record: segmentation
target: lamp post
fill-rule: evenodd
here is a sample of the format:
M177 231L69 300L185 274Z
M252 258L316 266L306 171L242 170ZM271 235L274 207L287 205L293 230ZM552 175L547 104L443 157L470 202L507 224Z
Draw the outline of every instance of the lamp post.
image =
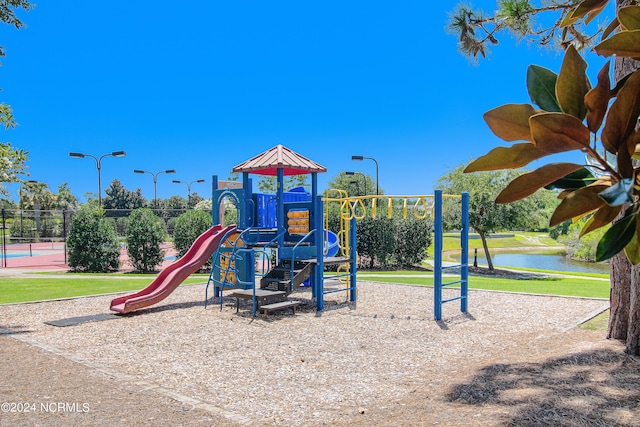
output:
M151 174L153 178L154 188L154 208L157 209L157 176L162 173L171 174L175 174L176 172L175 170L171 169L172 170L167 170L159 171L155 173L148 171L135 169L133 172L138 174L142 174L147 173Z
M362 195L367 196L367 185L366 176L361 172L346 171L345 174L351 176L358 174L362 176L363 177L364 193L364 194Z
M376 195L379 195L379 183L378 176L379 178L378 171L378 163L375 158L369 157L354 155L352 155L352 160L355 160L360 161L365 160L365 159L374 161L376 166Z
M188 201L187 208L191 207L190 206L190 192L191 184L196 183L203 183L206 181L203 179L197 179L199 180L190 181L190 182L178 180L174 180L171 182L179 184L181 183L187 185L188 193Z
M104 154L99 157L90 154L78 152L69 152L69 156L73 158L80 158L91 157L96 161L96 165L98 174L98 190L99 204L102 208L101 195L101 162L104 157L112 156L113 157L121 157L126 156L126 151L112 151L114 152Z
M360 196L360 192L359 181L355 180L350 181L351 186L352 185L356 185L357 190L357 194L358 198Z

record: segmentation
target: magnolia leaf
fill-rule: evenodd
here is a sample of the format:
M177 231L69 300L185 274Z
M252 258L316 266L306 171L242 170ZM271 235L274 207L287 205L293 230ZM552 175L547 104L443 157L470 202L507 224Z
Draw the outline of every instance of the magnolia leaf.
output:
M637 213L630 213L614 224L611 227L603 236L599 242L596 249L596 262L604 261L612 257L623 249L632 239L636 232Z
M603 32L601 39L603 40L607 38L617 29L620 24L618 19L616 16L609 24Z
M571 115L560 113L542 113L532 116L530 119L531 133L534 143L539 150L550 154L579 149L580 150L589 146L590 140L590 133L587 127L578 119Z
M588 14L589 16L585 20L585 24L589 24L606 6L610 0L584 0L576 7L567 13L560 25L560 27L565 27L573 24Z
M568 12L563 19L560 25L561 28L569 26L573 24L579 20L579 17L574 17L574 13L576 10L576 8L574 8Z
M608 61L599 72L597 77L598 81L596 87L591 90L585 95L584 102L587 109L587 113L586 117L588 128L592 133L596 133L602 124L605 115L607 111L609 102L612 96L610 85L610 78L609 74L610 70L610 62Z
M486 112L483 117L486 122L495 135L508 142L522 140L531 141L531 136L529 121L530 116L539 113L534 107L529 104L507 104Z
M617 33L595 46L594 49L598 54L606 57L614 55L618 57L629 57L635 59L640 59L640 30L633 30L631 31L625 31Z
M572 193L573 193L574 190L562 190L557 196L558 199L561 200L562 200Z
M562 110L559 105L556 97L556 93L555 89L558 76L554 72L542 67L534 65L530 65L527 70L527 88L531 101L540 108L545 111L552 112L561 112Z
M585 96L589 90L590 86L586 73L587 64L572 44L566 50L560 72L557 79L556 88L557 99L562 111L575 117L581 120L585 118L587 111L584 100Z
M595 210L605 205L605 201L597 195L608 186L598 185L592 185L571 192L565 195L561 202L555 210L550 220L550 226L552 227L572 218L578 217Z
M572 13L572 18L580 19L587 15L595 12L607 5L609 0L583 0L574 10Z
M587 25L591 22L605 9L606 5L609 1L607 0L600 6L591 10L588 16L583 22Z
M509 203L522 199L534 193L539 189L584 167L582 165L567 163L556 163L543 166L532 172L524 174L516 178L507 185L496 198L495 202L500 204Z
M633 179L629 178L624 178L624 179L602 191L599 195L602 199L606 201L609 206L620 206L628 202L633 202L632 191L633 193Z
M618 10L617 15L619 21L624 30L640 30L640 6L626 6L628 7L623 7Z
M488 153L480 157L468 165L464 170L465 173L507 169L514 169L522 167L533 161L545 156L546 154L537 149L536 146L530 143L517 143L510 147L497 147L493 149Z
M556 189L576 189L580 188L585 187L592 184L596 179L590 171L586 167L582 167L582 168L561 178L546 186L545 185L545 189L551 190Z
M609 225L617 217L621 210L623 206L612 206L604 205L593 215L589 219L581 230L579 236L580 239L585 235L592 231L596 230L604 226Z
M636 71L629 77L624 85L619 91L615 100L611 106L607 115L607 119L602 132L602 142L604 147L611 153L616 154L622 145L632 133L635 129L640 113L640 72Z
M628 259L633 265L637 265L640 261L640 221L636 221L636 229L634 234L630 242L625 246L624 251Z

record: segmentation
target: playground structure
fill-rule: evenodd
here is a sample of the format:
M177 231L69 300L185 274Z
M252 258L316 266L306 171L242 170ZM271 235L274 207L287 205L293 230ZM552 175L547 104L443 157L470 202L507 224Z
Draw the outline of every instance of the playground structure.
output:
M324 295L328 292L348 292L350 301L356 301L356 280L355 247L346 247L338 243L338 237L328 231L324 226L323 201L318 192L317 175L327 169L283 146L279 145L235 167L232 172L242 173L242 188L223 188L216 175L213 177L212 218L214 224L222 223L223 215L219 206L225 206L225 200L231 199L237 211L237 229L227 234L213 258L213 264L205 296L205 304L208 299L208 289L212 283L215 296L219 296L221 304L224 289L232 289L230 296L239 299L252 299L254 316L258 308L265 310L293 307L299 303L286 298L304 282L308 282L318 311L324 310ZM250 174L275 176L277 181L277 191L275 195L253 193ZM311 174L311 193L300 189L284 192L284 176ZM344 289L325 291L324 279L336 279L345 284ZM332 275L325 275L325 265L341 265L346 267ZM270 268L256 275L256 260L261 271L266 263ZM259 277L259 289L255 283Z
M378 195L355 197L349 197L344 190L329 190L327 196L324 200L327 207L330 202L340 203L340 231L338 235L341 247L348 251L352 241L350 227L355 227L354 220L361 220L368 216L373 218L380 215L384 215L390 218L399 211L401 216L406 219L409 215L419 219L424 219L431 215L434 221L434 320L442 320L442 304L449 302L460 301L460 311L466 313L468 309L468 244L469 224L468 220L469 202L469 195L466 191L460 195L444 195L441 190L436 190L433 195L419 195L415 196L401 195ZM460 241L460 263L445 266L443 262L443 209L445 199L460 200L461 208L459 237ZM443 298L443 289L455 285L460 285L460 295L447 299ZM444 282L444 271L459 270L460 279ZM337 193L337 197L330 197L333 193Z
M386 201L387 216L391 215L394 207L401 203L404 217L410 212L418 219L434 215L435 250L434 278L435 288L434 310L436 321L442 318L442 303L461 300L461 311L467 312L468 288L467 250L468 246L468 195L462 195L463 215L461 227L461 265L442 267L442 193L437 191L434 196L376 196L350 197L342 190L329 190L324 199L318 193L317 174L326 172L326 168L282 146L278 145L234 167L233 172L242 173L242 182L220 182L217 176L212 176L212 228L199 237L185 256L161 272L151 284L139 292L114 299L111 305L112 310L125 313L155 304L170 294L181 282L211 259L212 265L205 290L205 308L209 301L209 287L222 306L224 290L231 290L228 296L236 298L238 308L240 299L251 300L253 317L259 309L266 312L290 307L294 309L301 302L287 298L304 283L309 286L318 311L324 310L324 294L336 292L346 292L350 301L357 301L356 276L356 222L366 216L368 207L371 216L375 217ZM250 173L276 177L277 191L275 195L253 193ZM311 191L296 189L284 192L284 176L311 174ZM329 232L325 208L331 203L340 203L340 231L336 234ZM237 224L222 228L226 203L234 206L237 212ZM442 282L444 268L460 268L461 279L447 284ZM460 296L446 300L442 299L442 288L460 283ZM325 289L326 279L341 284L338 288ZM327 265L338 265L336 272L324 272Z

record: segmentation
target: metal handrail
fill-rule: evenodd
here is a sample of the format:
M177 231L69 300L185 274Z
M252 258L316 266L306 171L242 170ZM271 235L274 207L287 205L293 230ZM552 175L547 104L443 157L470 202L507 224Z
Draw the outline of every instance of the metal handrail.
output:
M290 278L291 276L289 286L290 291L293 291L293 282L295 267L294 269L295 259L295 252L296 250L300 245L302 243L309 237L313 235L316 231L316 229L314 229L310 231L295 245L294 245L291 251Z

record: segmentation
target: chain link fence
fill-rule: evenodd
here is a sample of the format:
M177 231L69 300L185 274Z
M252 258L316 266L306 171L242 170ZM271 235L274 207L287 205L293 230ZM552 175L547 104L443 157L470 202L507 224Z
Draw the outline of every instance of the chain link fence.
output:
M1 232L0 239L0 245L1 267L8 267L11 259L28 256L49 255L53 253L59 253L66 263L66 240L70 229L74 211L70 210L40 210L2 209L0 221ZM112 221L118 235L124 238L132 209L106 209L104 215ZM176 219L187 211L184 209L153 209L154 213L164 221L169 240L173 238Z

